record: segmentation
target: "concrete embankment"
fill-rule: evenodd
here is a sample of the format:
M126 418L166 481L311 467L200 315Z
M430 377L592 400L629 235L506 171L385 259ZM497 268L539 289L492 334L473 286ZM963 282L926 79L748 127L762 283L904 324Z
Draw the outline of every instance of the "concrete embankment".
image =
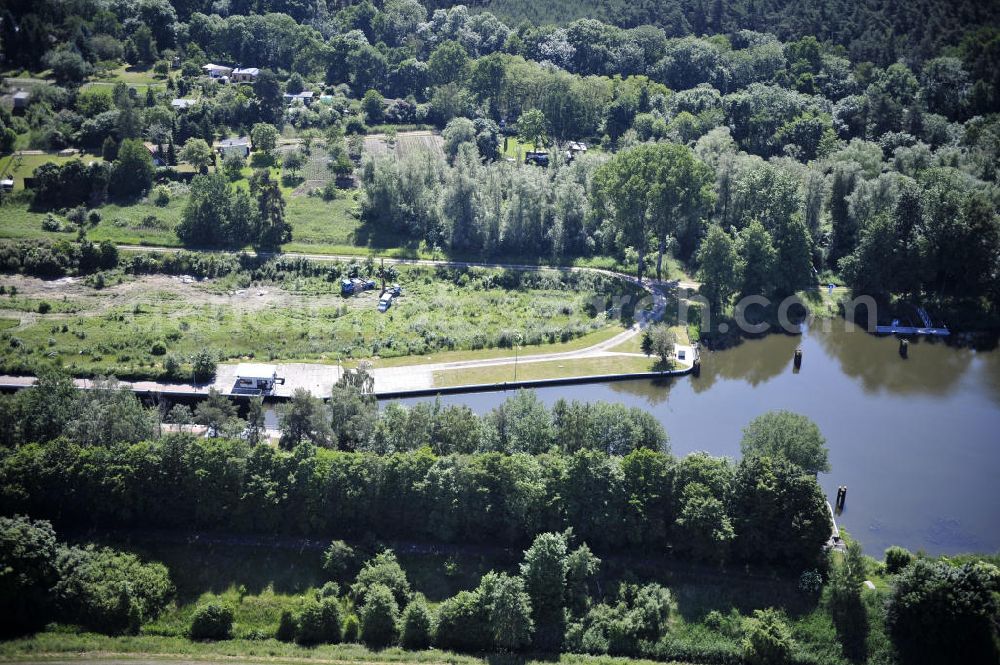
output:
M375 395L379 399L389 399L413 397L513 390L524 388L539 388L566 385L573 385L647 379L662 379L689 374L692 370L691 366L683 369L632 373L623 373L527 380L495 383L473 384L380 392L376 391Z
M441 395L516 390L521 389L648 379L652 380L665 379L692 373L692 366L673 370L627 373L621 373L529 380L392 390L375 391L374 396L380 400ZM196 401L205 397L214 385L164 384L149 381L135 382L122 381L121 385L131 388L136 394L149 399L160 397L184 401ZM29 376L0 376L0 392L12 392L29 387L34 384L36 378ZM263 396L269 401L281 402L290 399L291 394L283 391ZM81 390L93 389L93 381L82 379L74 379L76 386ZM326 398L329 391L318 396ZM233 397L247 397L233 393Z

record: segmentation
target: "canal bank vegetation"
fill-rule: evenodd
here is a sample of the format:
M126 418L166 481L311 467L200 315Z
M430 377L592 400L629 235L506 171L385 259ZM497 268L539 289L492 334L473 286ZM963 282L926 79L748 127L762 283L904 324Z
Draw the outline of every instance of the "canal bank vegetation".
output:
M845 552L826 550L832 528L829 509L813 473L827 468L825 441L813 423L792 413L768 413L747 425L738 462L700 453L671 457L663 429L648 413L614 404L559 402L549 410L530 392L519 393L482 418L463 407L389 405L381 414L363 391L364 372L353 372L336 388L328 412L317 399L302 394L282 416L282 448L257 443L247 425L214 428L236 438L149 435L155 415L128 392L108 386L81 396L61 376L44 376L40 385L0 401L5 420L17 435L0 450L0 547L6 567L0 579L4 615L20 618L3 626L6 633L41 632L0 646L0 653L16 657L83 649L154 653L319 658L344 652L349 660L391 646L386 658L421 661L426 646L466 653L552 654L561 652L701 663L936 663L957 647L967 663L993 663L1000 574L995 556L931 560L893 547L881 563L866 558L850 539ZM217 395L195 411L204 422L234 420L236 408ZM74 532L72 545L61 544L50 525L40 519ZM343 642L360 646L306 648Z
M434 371L434 388L453 386L484 384L500 384L513 381L527 381L566 378L570 377L648 373L671 370L673 366L672 362L665 363L645 357L613 355L609 356L577 359L522 362L517 366L516 378L512 363L469 369L446 370Z
M399 556L377 540L335 541L324 551L304 542L265 546L223 538L190 540L180 557L157 535L114 545L126 550L61 545L46 522L0 518L0 548L17 577L3 578L6 604L17 603L19 622L6 623L0 656L22 659L86 653L140 653L146 656L254 657L417 662L476 662L498 651L525 662L537 658L576 663L584 655L689 663L922 664L949 662L957 653L963 663L994 663L998 583L996 557L928 558L890 547L883 562L862 556L856 543L826 559L825 566L796 577L692 565L650 552L640 558L593 552L570 533L540 533L525 551L417 547L411 555ZM289 587L268 547L280 547L307 572ZM72 613L75 607L99 608L106 592L127 583L128 597L119 592L102 621ZM131 565L90 567L83 579L62 551ZM145 563L127 550L166 555L170 573L159 563ZM380 593L390 624L375 615L369 597ZM229 565L232 557L250 558L252 576ZM502 617L504 630L518 631L513 645L495 628ZM222 590L219 580L243 580ZM205 634L204 616L217 617ZM54 562L43 559L54 548Z
M51 246L20 243L1 247L7 268L33 275L64 276L58 285L25 277L3 279L0 307L24 313L18 325L4 329L0 353L0 373L32 373L38 365L56 359L78 377L112 373L119 377L174 380L190 379L193 359L198 352L208 353L217 361L248 358L329 362L426 355L447 352L527 347L527 351L570 350L572 342L629 326L635 304L644 292L625 281L597 273L569 271L520 272L491 269L380 265L372 261L320 263L288 258L265 259L250 255L174 254L118 254L113 246ZM340 278L360 276L403 284L404 293L385 314L377 312L378 289L347 299L340 294Z

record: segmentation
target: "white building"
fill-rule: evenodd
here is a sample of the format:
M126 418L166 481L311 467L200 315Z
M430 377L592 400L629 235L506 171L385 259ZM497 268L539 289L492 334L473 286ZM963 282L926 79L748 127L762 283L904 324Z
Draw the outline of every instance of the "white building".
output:
M171 101L171 107L179 110L188 108L192 106L196 103L196 99L176 98Z
M232 70L230 80L235 83L253 83L259 75L260 71L257 67L252 67L250 68L239 68Z
M202 70L211 78L216 79L228 78L234 69L230 67L210 63L202 66Z
M219 155L224 159L229 156L234 154L245 160L250 155L250 139L247 137L236 137L238 138L225 139L220 141L215 144L215 148Z

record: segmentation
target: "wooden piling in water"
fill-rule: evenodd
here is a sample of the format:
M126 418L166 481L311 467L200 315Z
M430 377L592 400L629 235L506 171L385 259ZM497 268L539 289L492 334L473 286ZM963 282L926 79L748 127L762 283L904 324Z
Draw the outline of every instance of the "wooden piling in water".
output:
M794 366L797 370L801 368L802 360L802 351L801 347L797 347L794 353Z
M845 505L846 501L847 486L845 485L843 486L839 486L838 489L836 501L836 508L842 511Z
M908 340L901 338L899 346L899 353L902 358L908 358Z

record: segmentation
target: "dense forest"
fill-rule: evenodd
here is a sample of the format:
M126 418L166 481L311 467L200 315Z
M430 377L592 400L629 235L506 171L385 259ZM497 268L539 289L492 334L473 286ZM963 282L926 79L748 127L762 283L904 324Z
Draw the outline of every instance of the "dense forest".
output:
M786 42L808 35L843 46L852 60L873 62L883 67L898 60L924 60L933 57L943 48L954 45L972 28L996 21L998 9L996 2L936 2L932 0L904 3L881 1L859 3L847 1L803 2L780 0L749 2L714 0L653 0L641 2L601 1L563 1L535 3L518 0L474 0L467 3L472 8L490 10L513 26L526 20L536 24L568 23L576 19L593 18L625 28L653 25L659 27L670 37L725 33L745 29L773 33ZM449 7L457 3L431 1L424 4L433 9Z
M786 295L833 279L880 299L915 296L967 321L996 317L1000 276L1000 222L998 218L998 33L990 6L977 3L802 5L795 3L629 3L628 12L602 3L614 23L588 18L557 24L506 23L483 7L427 7L413 0L331 6L324 3L205 3L151 0L130 4L82 1L8 6L1 37L6 66L31 69L44 62L58 84L39 87L25 113L2 116L6 134L45 149L77 146L104 155L105 163L48 165L36 172L34 206L82 217L106 200L127 201L176 176L173 165L182 160L203 172L216 161L208 146L233 133L252 137L254 167L278 166L277 136L298 136L305 152L322 140L338 178L356 171L362 190L358 215L383 238L463 257L529 256L558 263L607 255L642 272L671 253L700 275L713 306L724 312L732 295ZM240 159L193 179L176 234L187 245L276 248L295 237L276 181L263 171L237 186L244 163ZM366 156L361 138L370 130L417 126L443 128L444 158L428 150ZM78 87L86 79L123 61L161 70L167 90L139 95L126 84ZM261 68L251 84L220 85L202 72L209 61ZM529 168L515 163L531 150L549 151L548 168ZM134 138L153 143L165 165L156 170ZM304 89L323 94L323 104L285 103ZM280 161L285 173L296 171L303 155L292 153ZM587 154L567 151L568 141L589 141ZM171 98L190 98L191 104L171 106Z

